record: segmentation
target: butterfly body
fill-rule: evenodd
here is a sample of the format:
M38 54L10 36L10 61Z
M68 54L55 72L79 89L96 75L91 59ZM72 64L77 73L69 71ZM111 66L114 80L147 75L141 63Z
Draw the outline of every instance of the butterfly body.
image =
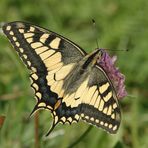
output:
M121 118L120 109L118 104L116 92L107 74L101 66L97 64L97 61L101 59L102 53L102 49L97 49L88 55L84 50L74 43L66 38L60 35L48 30L38 26L27 23L21 22L11 22L5 24L2 28L4 33L8 38L29 70L30 70L31 85L35 92L35 96L37 103L32 113L39 109L46 109L50 110L53 116L53 123L52 127L50 131L60 122L64 124L69 123L77 122L81 119L91 124L95 125L104 129L110 133L116 133L119 127Z

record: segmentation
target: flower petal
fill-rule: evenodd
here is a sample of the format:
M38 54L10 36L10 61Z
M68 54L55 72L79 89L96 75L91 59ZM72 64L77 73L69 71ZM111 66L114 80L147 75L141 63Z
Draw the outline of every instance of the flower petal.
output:
M102 53L102 55L101 59L98 60L98 64L103 68L112 82L114 87L115 87L115 89L117 93L117 97L120 99L128 95L127 94L127 93L125 89L125 76L119 71L118 67L115 66L115 62L117 61L117 56L112 56L114 57L109 56L109 54L103 49L101 49Z

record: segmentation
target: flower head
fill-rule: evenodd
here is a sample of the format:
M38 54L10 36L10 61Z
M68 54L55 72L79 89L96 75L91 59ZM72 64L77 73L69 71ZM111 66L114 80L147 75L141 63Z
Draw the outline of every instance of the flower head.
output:
M114 87L117 93L117 97L120 99L128 95L127 94L127 93L125 89L125 76L120 72L118 67L115 66L115 63L117 59L117 56L115 56L111 57L104 49L101 49L102 55L101 59L98 60L98 63L105 71L113 84Z

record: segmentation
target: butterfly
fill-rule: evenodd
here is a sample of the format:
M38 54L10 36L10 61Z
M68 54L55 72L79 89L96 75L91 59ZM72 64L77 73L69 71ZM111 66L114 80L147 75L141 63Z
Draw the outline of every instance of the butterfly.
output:
M53 117L53 122L51 127L47 135L51 132L58 123L62 123L63 124L67 123L71 124L75 122L77 123L81 120L85 121L90 124L100 127L106 131L112 134L116 133L119 127L121 119L120 107L119 107L117 95L113 85L107 74L102 67L97 64L97 60L101 58L103 52L99 49L94 50L92 53L88 54L81 48L77 45L68 39L54 32L48 30L44 28L29 23L16 21L16 22L5 23L2 27L2 30L18 53L19 56L30 71L31 86L34 90L37 102L31 114L40 109L46 109L50 110Z

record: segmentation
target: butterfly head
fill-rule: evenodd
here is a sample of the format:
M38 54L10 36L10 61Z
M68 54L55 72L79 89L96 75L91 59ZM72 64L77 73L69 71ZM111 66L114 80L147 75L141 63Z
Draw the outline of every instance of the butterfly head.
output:
M92 56L94 60L93 64L94 63L95 65L98 61L102 61L101 60L105 54L105 49L101 48L97 48L93 51L95 52L92 52Z

